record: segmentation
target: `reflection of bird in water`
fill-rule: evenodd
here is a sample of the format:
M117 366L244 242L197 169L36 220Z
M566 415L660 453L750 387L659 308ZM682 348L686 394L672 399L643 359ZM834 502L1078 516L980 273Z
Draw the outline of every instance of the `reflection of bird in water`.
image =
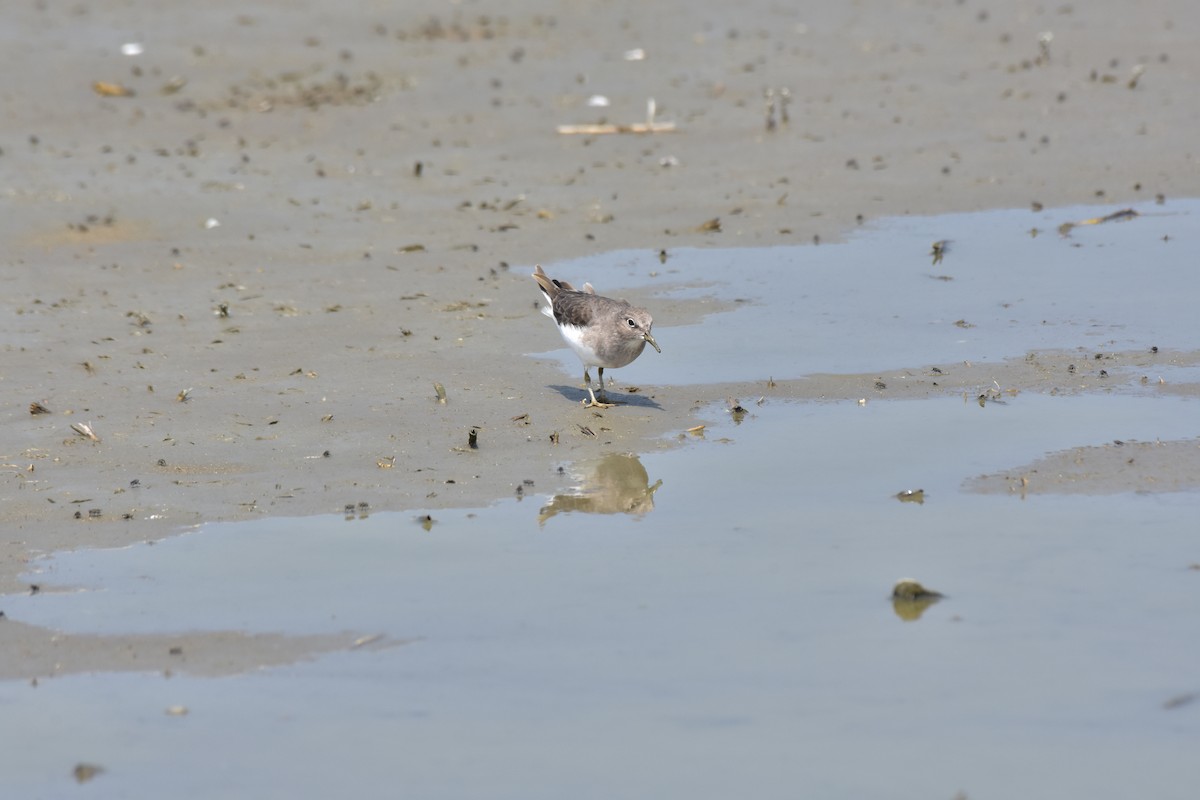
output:
M558 513L573 512L644 515L654 509L653 495L663 482L659 479L653 486L649 485L648 473L635 454L612 453L594 461L584 461L577 465L579 483L574 492L555 496L540 510L538 520L541 525Z

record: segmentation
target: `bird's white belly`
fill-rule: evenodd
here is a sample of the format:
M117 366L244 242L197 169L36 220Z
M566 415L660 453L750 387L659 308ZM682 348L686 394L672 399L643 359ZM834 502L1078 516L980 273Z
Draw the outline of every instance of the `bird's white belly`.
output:
M644 340L628 339L621 340L615 346L607 347L602 355L589 343L596 340L585 336L588 330L581 326L561 325L560 331L565 341L586 366L595 366L614 369L626 366L638 357L646 345Z
M605 362L601 360L593 348L584 342L583 337L585 329L579 326L561 325L560 332L565 341L586 366L606 366Z

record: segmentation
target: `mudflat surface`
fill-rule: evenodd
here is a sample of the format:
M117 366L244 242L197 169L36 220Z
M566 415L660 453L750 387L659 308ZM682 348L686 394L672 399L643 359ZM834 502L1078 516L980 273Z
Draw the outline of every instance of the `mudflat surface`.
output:
M876 390L877 375L763 375L760 384L637 387L630 403L600 414L578 407L577 376L525 355L559 347L558 335L537 310L531 266L613 250L790 245L838 240L859 224L887 216L1016 207L1127 203L1200 194L1196 152L1194 5L1151 1L1113 25L1119 5L872 3L795 11L760 1L701 9L683 2L461 4L185 4L161 2L26 4L7 10L0 36L9 68L1 109L0 416L5 501L0 506L0 591L28 590L20 576L30 556L71 547L112 546L155 538L204 521L337 512L349 505L381 510L485 505L525 484L553 490L554 465L616 449L641 453L673 445L662 435L703 423L696 410L717 399L773 392L777 397L828 399L975 392L994 381L1008 391L1088 391L1087 382L1063 383L1072 352L984 365L895 364L914 379ZM632 291L621 294L652 307L663 358L671 358L670 329L716 311L725 300L660 300ZM644 121L649 97L677 132L648 135L561 135L558 124ZM1137 377L1143 353L1111 353L1109 369ZM27 641L42 634L11 625L1 634ZM1155 458L1194 458L1193 449L1155 450ZM607 276L571 276L617 293ZM769 115L764 92L790 99ZM4 647L5 659L41 649ZM1195 365L1196 354L1181 352L1174 364ZM86 423L98 442L70 428ZM480 449L466 447L474 426Z

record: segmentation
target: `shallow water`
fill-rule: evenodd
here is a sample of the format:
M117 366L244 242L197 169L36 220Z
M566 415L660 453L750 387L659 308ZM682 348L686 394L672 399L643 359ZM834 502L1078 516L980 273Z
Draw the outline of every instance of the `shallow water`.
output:
M1139 393L1050 396L1025 392L982 407L972 400L752 404L740 423L729 416L680 449L647 455L621 454L571 466L580 491L555 498L533 494L480 509L435 512L428 531L413 512L210 525L152 545L55 555L34 565L42 594L2 598L9 618L65 631L103 633L235 629L295 633L362 631L382 639L306 663L228 678L118 674L0 683L0 709L21 734L0 750L0 773L15 796L55 796L72 789L69 766L84 760L107 770L86 787L105 796L321 797L350 792L425 797L836 797L1189 796L1197 776L1200 645L1194 493L1033 496L968 494L963 481L1069 447L1196 437L1196 400ZM672 381L775 377L1022 354L1027 347L1192 345L1192 274L1177 257L1196 230L1192 204L1166 206L1173 215L1075 230L1078 249L1051 232L1007 249L980 234L1038 214L1010 212L886 223L844 244L777 252L681 251L660 280L711 280L713 294L752 298L754 304L661 334L676 349L652 366ZM693 376L686 361L716 342L745 342L768 317L785 334L747 350L717 348L716 371ZM1148 261L1175 290L1159 293L1152 313L1136 287L1099 280ZM905 575L947 595L920 614L890 602L891 585ZM613 285L636 285L640 261L621 253L608 263ZM895 254L926 249L934 237L955 241L941 266ZM720 265L749 258L764 266L746 282ZM828 289L837 300L821 316L797 312ZM597 272L594 262L558 266L567 279ZM1078 220L1104 211L1072 208L1051 216ZM901 503L895 493L920 488L925 503ZM1172 221L1169 243L1150 228Z
M618 373L620 379L661 384L688 384L790 378L816 373L864 373L905 366L1002 359L1042 348L1140 349L1194 346L1200 272L1194 268L1198 202L1138 205L1139 216L1128 221L1074 227L1066 237L1057 233L1060 224L1097 218L1116 210L1110 207L1076 207L1038 212L1018 210L877 221L844 243L817 246L674 251L663 265L655 252L633 251L605 254L555 267L553 274L574 282L591 281L602 295L633 287L677 297L712 296L746 301L740 308L694 325L669 328L659 314L654 328L665 355L649 352ZM578 372L578 359L566 350L552 354L572 377ZM950 241L940 263L932 264L931 243ZM673 289L674 285L700 281L706 288Z

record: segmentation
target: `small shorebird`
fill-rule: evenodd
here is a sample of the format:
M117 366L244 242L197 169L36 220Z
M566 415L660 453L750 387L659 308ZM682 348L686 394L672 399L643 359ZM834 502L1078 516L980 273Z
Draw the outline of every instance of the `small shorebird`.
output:
M661 349L651 334L653 319L647 310L635 307L623 300L617 300L597 295L591 284L585 283L582 292L565 281L550 279L538 264L532 274L549 306L541 308L544 314L554 319L562 337L583 362L585 383L591 402L584 401L584 407L612 408L615 404L598 401L592 388L589 367L596 366L599 370L600 394L604 396L604 370L624 367L636 359L648 343L661 353Z

